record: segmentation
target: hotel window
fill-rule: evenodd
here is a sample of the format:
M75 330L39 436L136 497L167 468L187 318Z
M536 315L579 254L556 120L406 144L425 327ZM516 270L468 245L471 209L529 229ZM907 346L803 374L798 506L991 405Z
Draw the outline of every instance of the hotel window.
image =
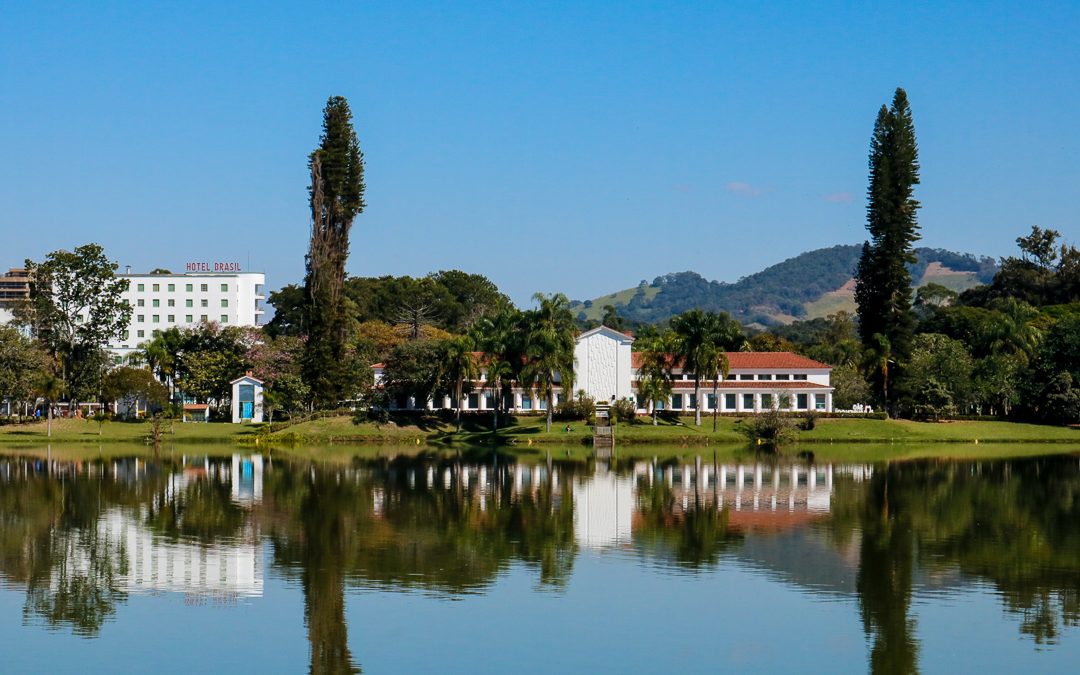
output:
M759 374L758 376L758 380L761 381L772 380L772 375L770 374Z
M141 283L137 285L137 291L140 292L144 292L145 290L145 285Z
M775 379L779 381L780 380L786 381L790 379L790 375L788 374L776 374Z
M167 321L171 323L174 323L175 321L175 315L170 314L170 315L167 316Z
M145 337L145 331L143 330L138 330L137 333L137 337L141 338Z
M807 379L807 375L805 374L795 374L791 377L796 381L806 381Z
M188 323L193 323L193 315L185 315L185 322Z
M764 393L760 395L761 399L761 408L767 410L772 409L773 405L773 398L772 394Z
M220 323L228 323L228 315L220 315Z
M160 321L160 315L154 314L156 315L152 315L152 322L155 323L159 323Z
M207 292L208 290L208 285L206 284L201 284L200 287L201 292Z
M689 402L688 409L697 409L697 399L696 394L689 394L688 397Z
M221 307L226 308L230 305L228 305L228 301L227 299L223 299L219 302L221 303Z
M160 284L156 283L152 285L152 291L155 292L159 292L160 290Z
M479 395L474 393L468 395L466 405L467 409L475 410L479 408Z
M716 397L712 394L706 394L706 410L716 410Z
M725 409L730 410L736 409L736 394L730 393L724 394L724 405Z
M542 411L546 411L547 409L547 400L544 398L539 398L538 401L538 409Z
M191 299L186 299L185 302L185 307L193 307L193 300Z
M485 394L486 408L490 410L495 407L495 399L494 395L490 394Z
M808 394L801 393L796 395L796 405L797 409L802 410L806 410L808 407Z
M208 316L206 315L200 315L200 321L204 323L208 322Z
M185 285L185 291L188 292L192 292L193 290L193 284L189 284L191 283Z
M175 292L175 284L171 283L167 285L167 291L170 292Z
M227 292L228 290L228 284L224 284L224 283L220 285L220 290L223 292Z
M175 305L175 300L173 299L168 299L167 301L167 305L170 307L174 307Z
M152 302L152 306L156 308L156 307L160 307L160 300L158 299L153 299Z
M814 394L815 404L815 409L823 412L826 408L826 394Z
M521 395L521 410L532 410L532 401L531 397L526 395Z
M742 406L744 410L754 410L754 394L750 393L744 393L743 396L743 406Z
M137 322L141 323L145 322L145 315L141 314L137 315Z
M732 373L730 373L726 376L725 380L733 381L737 379L736 375Z
M753 380L755 375L751 374L739 374L739 379L743 381Z
M202 299L201 302L200 306L203 307L208 307L208 300L206 299Z
M683 394L673 394L671 398L672 402L672 409L677 410L681 410L683 407Z
M143 298L142 300L141 298L137 300L137 306L139 307L143 307L145 306L145 302Z

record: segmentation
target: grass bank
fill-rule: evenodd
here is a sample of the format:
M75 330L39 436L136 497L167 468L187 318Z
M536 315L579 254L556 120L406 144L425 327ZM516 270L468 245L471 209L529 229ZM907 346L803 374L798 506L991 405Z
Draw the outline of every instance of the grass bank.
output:
M474 418L465 421L461 430L435 417L400 417L389 423L377 425L369 422L354 425L350 418L342 416L304 422L270 435L269 442L300 444L370 443L417 444L433 443L503 445L589 445L593 428L581 423L557 423L547 433L543 417L519 416L493 435L487 425ZM958 443L1080 443L1080 429L995 421L917 422L901 420L851 419L819 419L812 431L797 431L796 443L800 445L848 443ZM711 419L704 420L701 427L694 426L692 416L673 421L663 421L657 427L644 420L616 426L615 434L618 446L648 444L690 446L746 444L746 437L741 431L744 420L730 417L720 418L714 433Z
M47 435L47 421L0 426L0 445L15 444L19 445L70 444L94 445L107 444L144 444L151 431L151 423L147 421L111 421L100 424L92 420L80 419L54 419L52 423L52 436ZM163 443L230 443L252 438L255 430L250 426L221 423L170 423L165 421Z
M434 417L400 416L388 424L355 423L346 415L301 422L270 434L261 433L256 426L221 423L174 423L162 440L164 444L268 444L277 446L390 445L399 447L432 445L532 447L589 448L593 429L584 423L556 423L548 433L542 416L519 416L510 420L494 435L488 426L489 420L474 417L465 420L459 432L453 423ZM898 420L853 419L818 419L814 430L797 432L795 444L822 453L824 445L853 445L904 444L919 448L936 444L1073 443L1080 445L1080 429L994 421L964 421L933 423ZM151 429L150 422L109 422L101 426L91 420L54 420L52 437L47 437L45 422L0 426L0 445L34 446L75 444L79 445L144 444ZM615 434L617 447L658 445L675 447L746 446L746 437L740 430L744 422L738 418L721 417L714 433L711 418L696 428L692 416L654 426L646 420L616 426ZM948 455L956 450L938 450L937 455Z

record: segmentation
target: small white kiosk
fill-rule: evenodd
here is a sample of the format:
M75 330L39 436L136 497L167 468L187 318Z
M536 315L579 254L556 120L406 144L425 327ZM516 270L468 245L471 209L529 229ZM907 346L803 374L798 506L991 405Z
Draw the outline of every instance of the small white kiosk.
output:
M236 379L231 382L231 410L233 423L245 423L250 422L259 423L263 422L263 412L264 408L263 401L264 383L260 380L253 377L249 371L245 376Z

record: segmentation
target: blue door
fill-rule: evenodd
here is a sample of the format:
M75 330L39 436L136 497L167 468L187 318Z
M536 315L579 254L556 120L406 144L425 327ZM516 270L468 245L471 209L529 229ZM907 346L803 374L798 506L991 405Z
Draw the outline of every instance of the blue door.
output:
M247 401L241 403L241 419L253 419L253 402Z

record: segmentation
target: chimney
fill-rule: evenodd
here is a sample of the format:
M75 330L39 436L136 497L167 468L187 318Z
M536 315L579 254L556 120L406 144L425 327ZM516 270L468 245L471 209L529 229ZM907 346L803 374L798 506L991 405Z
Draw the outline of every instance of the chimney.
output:
M132 269L130 265L126 265L125 268L125 273L126 275L130 275L131 273L131 269Z

